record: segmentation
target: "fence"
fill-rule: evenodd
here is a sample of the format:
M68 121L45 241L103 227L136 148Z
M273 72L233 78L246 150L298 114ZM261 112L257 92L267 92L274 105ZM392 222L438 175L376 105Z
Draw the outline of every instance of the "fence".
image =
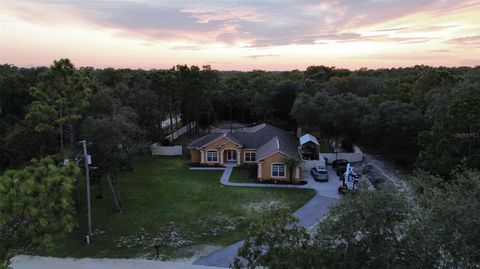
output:
M171 125L170 119L165 119L167 120L162 121L162 128L165 128ZM172 124L174 125L179 122L181 121L181 119L180 115L178 115L173 118L172 119Z
M176 130L170 134L165 137L165 139L172 141L176 140L177 138L186 133L190 130L196 127L196 122L192 122Z
M182 155L183 151L183 149L181 145L169 146L162 146L158 143L153 143L150 147L152 155L173 156L175 156ZM176 130L172 133L165 137L165 139L167 139L171 141L172 142L182 135L186 133L190 130L196 127L196 122L192 122Z
M353 153L343 152L334 153L330 152L326 153L320 153L321 157L323 157L327 158L328 163L332 163L335 159L344 159L351 163L360 162L363 160L363 152L356 146L354 146L354 151Z

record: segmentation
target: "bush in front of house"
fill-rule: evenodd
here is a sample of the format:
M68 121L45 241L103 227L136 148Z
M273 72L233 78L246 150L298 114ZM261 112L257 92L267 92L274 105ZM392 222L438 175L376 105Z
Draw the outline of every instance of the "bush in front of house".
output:
M191 167L222 167L224 166L217 163L208 164L204 163L194 162L190 162L187 164Z
M271 179L258 180L255 182L260 183L270 184L283 185L305 185L309 182L302 180L298 182L291 182L293 181L275 179L269 178Z

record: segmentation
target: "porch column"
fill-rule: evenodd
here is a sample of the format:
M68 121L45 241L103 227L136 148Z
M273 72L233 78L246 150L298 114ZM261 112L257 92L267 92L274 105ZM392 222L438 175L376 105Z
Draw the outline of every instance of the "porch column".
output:
M201 150L200 153L201 158L200 163L203 163L201 164L205 163L205 151L203 150Z
M257 175L257 179L262 180L262 169L263 163L259 162L258 164Z
M224 154L224 150L223 149L219 151L220 157L219 155L220 159L218 160L220 160L220 164L223 165L224 163L224 156L223 158Z
M241 163L241 159L240 161L241 157L241 151L238 149L236 150L237 154L237 165L240 165Z
M300 168L298 165L295 170L295 179L300 179Z

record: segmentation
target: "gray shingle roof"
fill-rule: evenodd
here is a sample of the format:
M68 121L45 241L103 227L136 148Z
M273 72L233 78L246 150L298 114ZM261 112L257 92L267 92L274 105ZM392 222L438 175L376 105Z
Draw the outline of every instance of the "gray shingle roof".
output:
M258 147L256 157L257 161L260 160L261 160L275 152L279 151L279 142L278 137L274 137L269 141L259 148Z
M222 135L245 148L257 149L257 160L259 160L278 151L280 151L290 156L299 158L297 147L297 139L286 131L268 124L263 123L249 128L244 128L234 132L227 132L211 133L192 142L189 146L189 148L199 148L218 138Z
M188 147L189 148L197 148L201 147L210 142L218 138L219 137L224 135L224 133L220 132L211 132L211 133L196 139L193 141L191 143Z

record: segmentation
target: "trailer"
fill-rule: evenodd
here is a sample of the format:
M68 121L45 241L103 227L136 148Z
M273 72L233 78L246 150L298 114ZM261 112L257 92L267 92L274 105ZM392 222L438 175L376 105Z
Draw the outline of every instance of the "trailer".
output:
M360 176L352 166L348 162L346 169L341 178L340 185L338 188L338 192L344 194L349 191L359 191L356 187L359 181Z

